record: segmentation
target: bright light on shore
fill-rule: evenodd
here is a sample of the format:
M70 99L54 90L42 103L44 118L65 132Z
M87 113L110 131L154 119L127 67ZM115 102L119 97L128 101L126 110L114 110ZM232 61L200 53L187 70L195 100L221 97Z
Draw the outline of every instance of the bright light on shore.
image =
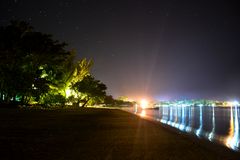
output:
M238 101L234 101L231 103L235 106L239 106L239 102Z
M226 103L228 104L226 105L231 106L239 106L239 102L237 101L231 101Z
M140 114L141 117L145 117L146 115L146 111L144 110L142 110Z
M148 104L148 101L144 99L142 99L140 103L141 108L147 108Z

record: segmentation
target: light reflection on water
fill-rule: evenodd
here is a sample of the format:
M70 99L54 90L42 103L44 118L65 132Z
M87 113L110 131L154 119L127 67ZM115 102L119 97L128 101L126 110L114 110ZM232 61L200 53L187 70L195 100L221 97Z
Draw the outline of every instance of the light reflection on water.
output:
M194 134L199 137L203 137L211 141L215 141L219 142L232 149L238 151L240 151L239 145L240 141L239 142L240 137L239 132L239 112L240 108L236 106L225 108L218 107L212 106L180 106L176 107L172 106L167 107L166 106L156 109L146 109L143 115L151 117L155 119L160 122L178 129L184 132L188 132L189 133ZM138 113L136 110L134 112Z
M212 129L209 135L208 134L208 138L211 142L212 141L214 140L215 130L215 108L216 107L212 106Z
M226 146L235 150L239 150L239 126L238 113L237 108L236 106L234 110L235 114L234 116L233 111L233 107L231 107L231 114L230 125L229 134L225 141Z
M196 134L199 138L202 132L203 122L202 110L202 106L200 106L200 114L199 119L200 125L196 132Z

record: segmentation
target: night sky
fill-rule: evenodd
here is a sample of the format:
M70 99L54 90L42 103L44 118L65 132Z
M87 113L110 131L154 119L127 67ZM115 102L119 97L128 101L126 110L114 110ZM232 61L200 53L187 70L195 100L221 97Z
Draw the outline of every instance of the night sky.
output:
M138 99L144 97L160 100L171 99L182 99L201 98L226 100L240 97L240 16L238 12L239 8L237 4L226 1L205 1L155 0L115 0L109 1L97 0L1 0L0 5L0 26L9 24L10 20L25 20L35 27L36 30L46 33L53 34L55 39L67 42L69 45L69 49L76 48L79 58L87 57L94 59L94 66L92 70L93 75L108 86L108 93L115 97L122 96L126 96Z

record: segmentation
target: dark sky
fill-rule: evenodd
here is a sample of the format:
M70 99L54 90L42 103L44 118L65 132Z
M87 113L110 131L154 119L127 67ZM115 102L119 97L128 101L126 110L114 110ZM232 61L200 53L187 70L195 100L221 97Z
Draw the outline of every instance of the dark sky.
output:
M53 34L56 39L69 43L69 48L76 48L79 58L85 57L92 58L95 62L92 72L95 77L105 83L108 87L108 92L116 97L121 96L128 96L132 98L150 97L156 99L208 98L209 99L225 99L240 98L240 16L238 12L239 8L237 4L226 1L198 1L193 0L189 1L171 0L114 0L110 1L98 0L1 0L0 5L0 25L7 25L11 19L26 20L41 32Z

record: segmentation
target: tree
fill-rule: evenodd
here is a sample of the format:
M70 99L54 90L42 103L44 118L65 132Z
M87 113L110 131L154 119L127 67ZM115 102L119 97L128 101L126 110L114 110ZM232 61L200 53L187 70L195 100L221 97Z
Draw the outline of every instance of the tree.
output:
M58 86L63 78L63 74L66 70L67 65L69 65L69 61L71 54L71 52L65 50L66 43L60 43L59 41L53 40L51 35L38 32L34 31L32 26L31 26L25 22L19 21L12 21L10 25L0 28L0 101L10 102L11 101L15 101L18 97L22 103L27 103L31 97L35 97L36 100L43 95L47 93L49 89L54 88L53 86Z
M71 87L74 91L78 93L78 100L77 104L78 106L80 102L83 102L82 107L83 107L90 101L98 102L103 100L106 95L106 89L107 89L106 85L102 83L98 80L96 80L91 76L88 75L83 78L83 80L77 82L73 85Z
M23 104L32 103L36 103L48 105L61 104L67 100L75 101L77 97L77 103L84 102L83 107L89 102L95 103L102 100L105 95L106 86L99 81L90 76L90 70L94 62L85 58L77 61L75 59L76 52L74 50L68 51L65 48L67 44L53 39L51 35L34 31L34 28L27 23L22 21L12 21L7 27L0 27L0 102L5 102L7 103L19 101Z
M67 72L66 70L66 75L63 83L64 85L64 93L67 98L71 96L73 96L77 93L73 93L73 90L71 90L71 86L80 81L84 79L83 78L90 75L90 68L92 67L93 63L93 61L91 60L87 60L86 58L82 58L84 59L78 61L74 64L72 68L70 68Z
M22 52L20 48L20 43L22 39L22 38L27 32L31 32L33 28L26 23L24 22L19 22L13 21L10 26L0 28L0 83L1 101L6 100L4 101L8 102L12 99L15 100L18 93L19 92L23 92L21 91L26 90L26 82L21 80L25 77L28 81L28 75L22 71L21 67L22 67L23 58L28 54L23 52ZM19 84L18 80L24 83L23 85L19 85Z
M105 95L104 102L107 106L114 106L116 101L111 95L107 95L106 97Z

